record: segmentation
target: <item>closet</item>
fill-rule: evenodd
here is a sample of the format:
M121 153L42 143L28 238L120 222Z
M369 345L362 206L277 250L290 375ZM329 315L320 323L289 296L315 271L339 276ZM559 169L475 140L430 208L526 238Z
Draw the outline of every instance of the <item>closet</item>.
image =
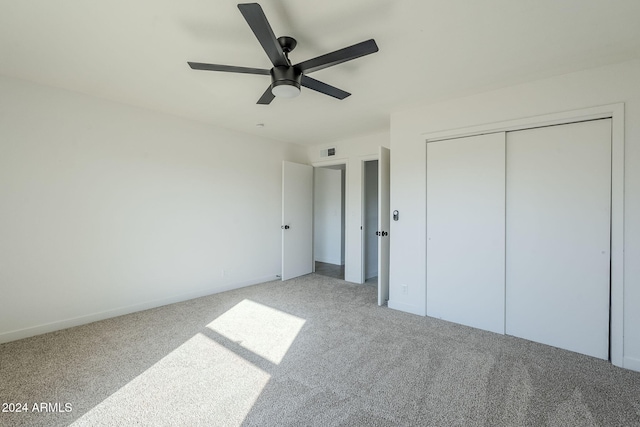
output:
M427 315L504 334L505 237L505 133L500 133L427 143Z
M427 143L427 315L495 332L507 334L605 359L609 357L611 163L611 119L596 120L431 142Z

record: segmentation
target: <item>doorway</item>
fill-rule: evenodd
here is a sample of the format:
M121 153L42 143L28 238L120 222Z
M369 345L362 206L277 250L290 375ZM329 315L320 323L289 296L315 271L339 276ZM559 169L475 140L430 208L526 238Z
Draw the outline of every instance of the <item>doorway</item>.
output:
M345 184L346 164L318 167L314 168L314 236L313 241L314 251L314 267L317 274L344 280L345 276Z
M367 226L367 240L373 236L377 237L377 283L373 279L376 273L369 271L370 284L377 285L378 297L378 306L386 305L389 298L389 283L390 239L389 234L391 217L390 204L390 149L379 145L377 154L360 157L354 169L347 169L348 159L335 160L335 163L323 163L313 165L317 183L322 180L321 175L340 172L340 206L338 211L335 195L332 203L325 203L323 199L326 193L312 185L308 193L314 193L314 229L312 234L314 242L308 246L315 252L310 257L311 264L316 268L316 261L331 265L329 267L335 270L340 269L337 273L341 279L360 284L365 284L365 230L364 205L365 179L364 174L365 162L374 161L369 167L371 177L377 171L377 185L370 185L370 195L377 191L377 227ZM335 257L329 263L323 258L322 238L339 227L323 227L322 220L336 218L336 212L340 212L339 216L341 220L339 225L340 257L338 262ZM318 263L318 273L323 273L322 267L328 267ZM394 221L398 220L398 212L394 211ZM374 258L375 252L370 251L370 259ZM371 215L375 215L376 209L371 209ZM369 243L369 248L376 246ZM348 199L349 207L345 206Z
M378 237L375 232L378 230L378 194L379 190L378 179L378 160L363 161L363 164L363 249L363 276L365 285L377 286L378 280Z

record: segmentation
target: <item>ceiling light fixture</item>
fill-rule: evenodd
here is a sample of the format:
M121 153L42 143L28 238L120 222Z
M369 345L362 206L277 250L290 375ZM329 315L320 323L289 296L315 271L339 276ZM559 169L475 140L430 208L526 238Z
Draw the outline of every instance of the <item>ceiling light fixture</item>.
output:
M283 98L294 98L300 94L300 85L302 74L300 70L295 67L285 66L279 66L271 69L270 72L272 80L271 89L272 94L276 97Z
M297 97L300 93L300 89L299 85L295 86L294 82L274 82L272 85L271 91L273 95L279 98L292 98Z

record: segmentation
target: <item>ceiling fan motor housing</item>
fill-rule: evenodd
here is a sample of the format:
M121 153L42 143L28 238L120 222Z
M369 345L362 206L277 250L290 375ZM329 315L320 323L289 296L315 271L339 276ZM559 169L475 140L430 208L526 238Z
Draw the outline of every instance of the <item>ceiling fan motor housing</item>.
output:
M277 94L278 88L274 93L274 88L285 85L298 89L292 91L292 96L296 96L300 92L302 72L298 69L292 66L278 66L272 68L270 72L272 80L271 87L272 93Z

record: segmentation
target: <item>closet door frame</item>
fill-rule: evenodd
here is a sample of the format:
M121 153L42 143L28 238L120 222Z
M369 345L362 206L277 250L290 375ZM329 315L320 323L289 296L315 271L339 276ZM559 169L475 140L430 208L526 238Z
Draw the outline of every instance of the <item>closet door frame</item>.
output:
M446 130L422 135L426 143L454 138L478 135L486 133L505 132L554 125L573 123L582 121L607 118L612 119L611 151L611 293L610 324L610 352L612 365L625 368L624 349L624 200L624 103L612 104L512 120L477 125L463 128Z

